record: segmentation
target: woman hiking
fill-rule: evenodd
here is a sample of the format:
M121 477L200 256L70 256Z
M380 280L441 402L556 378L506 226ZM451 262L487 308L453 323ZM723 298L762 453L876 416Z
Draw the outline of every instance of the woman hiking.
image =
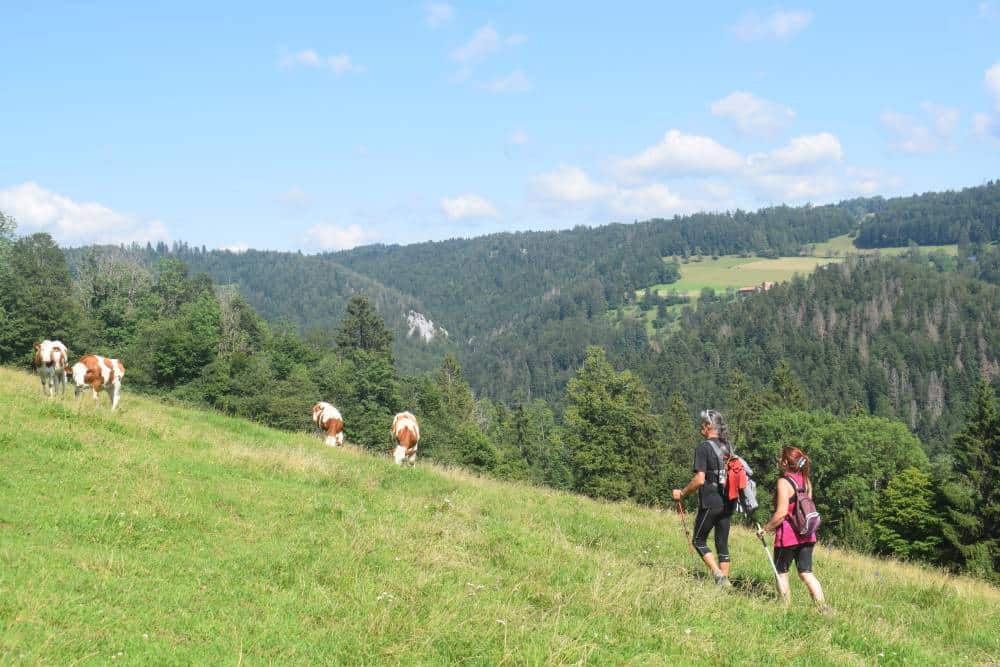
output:
M733 586L729 581L730 565L728 545L731 517L737 502L725 500L725 458L732 452L728 427L721 414L714 410L705 410L700 414L700 429L704 440L696 447L694 459L694 476L684 489L673 489L673 498L678 501L699 490L699 508L695 521L694 535L692 541L694 548L708 567L717 584L725 588ZM715 547L718 559L707 547L708 533L714 529Z
M807 587L820 612L827 613L831 611L825 601L822 586L812 572L812 555L817 538L815 532L800 536L793 527L790 518L795 511L797 489L803 489L812 498L813 488L810 479L811 461L798 447L786 446L782 450L778 465L781 476L778 481L774 499L775 509L773 516L757 533L759 537L772 530L776 530L774 554L778 588L786 606L790 604L789 570L791 563L795 562L799 577Z

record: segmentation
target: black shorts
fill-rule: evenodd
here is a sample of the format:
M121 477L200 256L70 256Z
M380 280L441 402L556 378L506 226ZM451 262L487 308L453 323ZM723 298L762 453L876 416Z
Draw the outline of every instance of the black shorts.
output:
M799 574L808 573L812 572L812 559L814 543L786 547L775 547L774 554L776 568L779 574L784 574L788 572L793 559Z

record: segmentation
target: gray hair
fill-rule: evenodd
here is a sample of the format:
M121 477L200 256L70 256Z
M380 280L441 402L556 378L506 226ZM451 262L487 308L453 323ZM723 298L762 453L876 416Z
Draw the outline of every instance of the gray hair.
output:
M721 413L716 410L710 409L705 409L700 414L701 423L711 426L716 432L720 441L731 447L730 434L729 428Z

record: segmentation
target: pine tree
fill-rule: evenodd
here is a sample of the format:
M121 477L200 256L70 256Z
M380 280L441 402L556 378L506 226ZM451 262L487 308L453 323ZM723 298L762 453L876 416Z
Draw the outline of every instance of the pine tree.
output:
M683 396L676 390L670 398L666 414L664 416L664 439L665 443L664 462L664 481L666 488L681 488L690 478L691 474L694 448L698 440L698 434L692 417Z
M363 295L356 295L348 302L346 312L335 335L335 340L338 347L343 353L349 353L354 350L363 350L391 356L392 352L392 334L386 326L383 320L371 305L367 296Z
M788 408L798 410L808 410L808 401L805 391L786 360L782 359L775 368L765 400L768 407L773 408Z
M741 370L732 370L729 377L730 383L728 388L726 404L727 405L726 416L730 431L733 444L738 452L745 439L745 435L752 423L765 408L764 403L759 393L752 390L750 384L749 379Z
M659 443L656 417L650 413L650 400L648 391L630 371L615 372L601 348L589 347L583 365L567 388L567 407L565 417L567 443L573 453L573 467L577 490L594 497L613 499L632 498L640 502L650 503L663 498L665 491L659 478L662 464L662 449Z
M383 449L390 445L389 430L393 416L401 407L399 383L393 363L392 347L392 335L365 295L358 295L351 299L335 335L336 344L346 363L353 367L350 384L342 393L344 397L342 409L345 419L345 435L348 440L370 449Z
M941 540L941 518L934 513L932 481L931 476L912 466L901 471L893 477L883 491L875 512L875 527L876 545L879 550L898 558L932 560L936 557Z
M967 569L984 574L1000 572L1000 403L994 390L984 377L975 387L963 429L954 437L955 479L946 492L950 524L948 534L964 556Z

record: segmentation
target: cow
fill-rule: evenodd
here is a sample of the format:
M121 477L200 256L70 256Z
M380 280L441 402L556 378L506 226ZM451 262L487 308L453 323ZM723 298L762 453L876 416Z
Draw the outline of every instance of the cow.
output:
M391 433L397 444L394 449L393 456L395 463L400 466L405 461L413 466L415 460L420 436L418 423L414 415L409 412L402 412L395 415L392 424Z
M312 407L312 418L316 425L325 432L325 444L331 446L339 447L344 445L343 419L341 414L335 406L325 402L319 402Z
M34 359L33 364L35 371L39 373L43 391L51 397L55 396L57 386L60 393L65 393L66 369L68 358L68 349L60 340L46 340L34 343Z
M89 386L92 390L96 405L99 401L98 392L103 388L107 388L111 395L112 410L116 409L121 395L121 385L126 370L118 359L111 359L95 355L86 355L71 367L71 373L74 384L75 396L79 397L84 388Z

